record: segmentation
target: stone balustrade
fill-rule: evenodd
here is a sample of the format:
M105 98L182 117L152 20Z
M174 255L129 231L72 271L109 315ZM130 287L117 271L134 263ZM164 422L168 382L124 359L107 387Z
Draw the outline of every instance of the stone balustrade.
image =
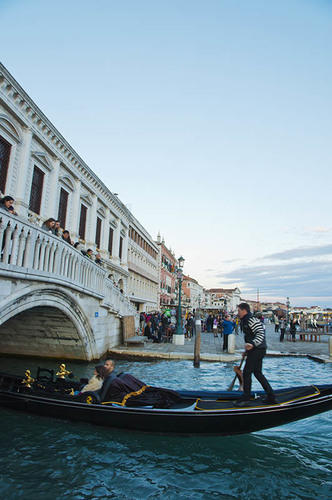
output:
M107 276L107 270L92 261L62 239L19 217L0 210L0 237L1 257L0 270L1 274L7 277L50 282L71 288L102 300L105 307L109 307L115 314L122 314L124 306L128 309L127 313L135 314L136 310L127 299Z

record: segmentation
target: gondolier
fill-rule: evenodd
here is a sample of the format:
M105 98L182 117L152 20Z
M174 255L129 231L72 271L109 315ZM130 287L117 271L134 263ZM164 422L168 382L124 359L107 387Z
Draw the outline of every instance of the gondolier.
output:
M276 402L274 391L265 377L262 372L262 367L263 359L266 353L266 345L265 332L261 321L253 316L250 311L250 306L246 303L241 303L238 307L238 315L241 320L241 325L245 340L246 362L243 372L244 392L242 397L233 404L236 406L246 406L250 405L251 391L252 373L260 383L267 394L267 396L264 400L265 403L270 404L275 404Z

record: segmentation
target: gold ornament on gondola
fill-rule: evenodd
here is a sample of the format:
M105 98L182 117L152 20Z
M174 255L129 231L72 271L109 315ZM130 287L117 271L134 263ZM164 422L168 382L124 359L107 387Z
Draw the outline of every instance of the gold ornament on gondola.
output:
M70 371L66 370L66 367L64 363L63 362L60 366L59 372L55 373L57 374L55 375L60 377L58 378L65 379L65 377L71 373Z
M27 378L23 379L21 383L25 385L25 387L30 388L31 388L31 384L33 384L34 380L31 376L31 374L30 370L26 370L25 375L25 377Z

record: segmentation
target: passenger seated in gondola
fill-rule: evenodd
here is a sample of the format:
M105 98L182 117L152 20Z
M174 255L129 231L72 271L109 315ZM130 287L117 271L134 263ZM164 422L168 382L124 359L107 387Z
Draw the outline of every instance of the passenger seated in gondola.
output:
M88 384L83 387L81 391L82 392L90 391L94 391L98 390L102 387L104 379L108 376L108 372L104 366L104 365L100 364L95 367L93 377L89 380Z
M161 408L168 408L182 398L174 391L166 389L150 386L127 373L122 373L118 374L114 371L115 365L115 360L108 359L104 366L109 374L105 379L102 387L99 393L102 402L118 403L124 406L151 406Z

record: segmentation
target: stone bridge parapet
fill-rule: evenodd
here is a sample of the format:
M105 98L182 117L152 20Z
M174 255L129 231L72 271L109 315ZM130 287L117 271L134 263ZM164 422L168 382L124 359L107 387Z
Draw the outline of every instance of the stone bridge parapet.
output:
M0 211L0 239L1 251L0 274L0 353L36 355L80 359L95 359L101 357L109 348L121 343L121 317L134 315L137 321L137 311L107 276L107 270L93 262L72 246L60 238L19 217Z

